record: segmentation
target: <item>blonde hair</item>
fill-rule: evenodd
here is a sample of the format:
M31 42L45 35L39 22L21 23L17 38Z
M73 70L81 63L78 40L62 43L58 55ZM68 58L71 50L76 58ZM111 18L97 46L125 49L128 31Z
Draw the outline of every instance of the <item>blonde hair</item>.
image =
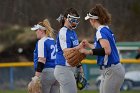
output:
M52 28L50 23L48 19L44 19L46 20L43 20L43 22L39 22L39 26L40 25L46 28L46 31L45 29L46 36L48 36L54 38L53 31L54 31L53 28Z

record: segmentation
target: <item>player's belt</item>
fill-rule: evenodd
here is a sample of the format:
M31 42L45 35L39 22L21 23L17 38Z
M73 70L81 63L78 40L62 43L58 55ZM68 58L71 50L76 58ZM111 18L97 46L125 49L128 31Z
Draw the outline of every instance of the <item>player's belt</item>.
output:
M110 67L114 65L116 65L120 62L116 62L118 63L114 63L107 65L102 65L101 64L100 69L103 70Z

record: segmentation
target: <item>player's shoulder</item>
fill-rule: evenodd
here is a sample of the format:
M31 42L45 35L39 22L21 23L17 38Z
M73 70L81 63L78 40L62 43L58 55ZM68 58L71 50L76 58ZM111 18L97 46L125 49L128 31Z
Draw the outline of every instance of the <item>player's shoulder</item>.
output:
M53 43L51 44L55 43L55 42L54 38L48 37L46 37L45 43L48 43L46 44L51 43Z
M101 30L101 32L106 32L106 33L110 31L110 28L107 26L103 26Z
M46 37L46 38L45 42L44 42L46 46L53 45L55 45L55 40L54 39L50 37Z
M54 38L50 37L46 37L46 40L54 40Z
M60 33L67 32L68 28L64 26L64 27L61 28L59 32Z
M42 43L46 41L46 37L41 38L39 41L38 39L38 43Z
M42 43L50 41L54 41L54 39L50 37L44 37L42 38L37 42Z
M38 40L37 44L39 47L43 47L45 43L46 39L46 37L41 38L40 40Z
M69 32L67 27L62 27L59 32L59 37L67 37L68 33Z
M103 33L104 33L104 34L109 32L109 27L107 26L103 25L99 27L98 28L96 34L97 35Z

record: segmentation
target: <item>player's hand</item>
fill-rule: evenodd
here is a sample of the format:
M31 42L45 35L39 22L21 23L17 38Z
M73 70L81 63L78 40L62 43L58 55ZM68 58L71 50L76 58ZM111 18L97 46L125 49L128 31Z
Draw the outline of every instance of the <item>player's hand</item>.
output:
M78 49L78 50L86 47L84 45L82 42L77 46L74 48L77 49Z
M94 48L93 44L91 44L85 39L83 40L81 41L83 42L81 42L84 47L84 48L88 48L93 49Z
M31 93L41 93L41 86L40 77L36 76L32 77L32 80L29 82L28 87L28 92Z
M85 48L89 48L90 46L90 44L85 38L79 45L75 47L75 48L79 50Z
M36 81L40 79L41 78L37 76L33 76L35 77L32 77L32 81L36 82Z
M85 39L83 40L81 41L83 42L81 42L84 48L89 48L89 42Z

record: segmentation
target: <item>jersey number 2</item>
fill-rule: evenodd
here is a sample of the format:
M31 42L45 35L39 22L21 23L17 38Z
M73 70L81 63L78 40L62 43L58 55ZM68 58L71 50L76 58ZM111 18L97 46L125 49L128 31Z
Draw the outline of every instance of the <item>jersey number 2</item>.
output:
M55 59L56 57L55 53L56 49L55 51L55 45L51 45L52 52L51 55L51 59Z

